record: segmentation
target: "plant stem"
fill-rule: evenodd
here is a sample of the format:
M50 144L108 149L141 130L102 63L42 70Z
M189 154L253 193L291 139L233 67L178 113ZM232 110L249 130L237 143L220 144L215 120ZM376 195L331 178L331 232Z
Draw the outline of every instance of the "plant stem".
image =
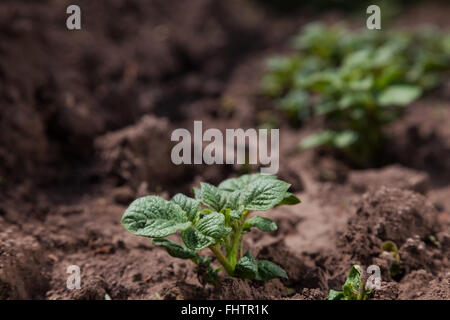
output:
M208 247L214 254L218 260L222 265L225 269L228 274L228 275L233 276L234 271L234 267L223 254L220 249L216 246L213 245Z
M235 232L234 236L230 253L228 257L233 268L235 267L237 263L237 259L238 249L240 248L240 244L242 229L243 223L240 223L238 227Z
M249 211L245 210L244 210L238 224L233 237L232 246L230 251L228 255L228 258L233 268L235 267L237 263L239 250L242 248L242 236L243 226L246 220L249 213Z
M366 298L366 290L365 290L367 279L367 273L363 270L362 274L360 278L360 283L359 292L357 298L357 300L365 300Z

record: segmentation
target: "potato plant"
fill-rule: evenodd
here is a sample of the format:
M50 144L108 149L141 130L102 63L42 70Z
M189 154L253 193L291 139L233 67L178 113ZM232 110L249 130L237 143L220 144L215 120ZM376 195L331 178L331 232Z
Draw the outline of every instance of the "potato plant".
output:
M445 71L450 69L450 35L431 29L423 29L415 32L385 31L381 32L367 31L352 32L340 26L326 26L319 24L310 24L293 41L295 53L288 56L271 57L267 63L267 72L263 79L263 89L265 93L276 100L276 105L298 123L302 123L314 117L325 117L325 129L304 139L300 144L301 148L327 146L338 151L355 165L368 166L376 164L373 160L382 151L386 141L383 131L385 125L398 117L403 107L418 99L423 93L437 86Z
M257 174L250 174L226 180L217 186L202 182L200 188L194 188L194 198L181 194L177 194L169 201L157 196L146 196L133 201L126 210L122 218L122 225L134 235L151 238L154 244L165 248L171 256L183 259L190 259L197 265L197 269L203 280L215 284L218 280L218 274L223 268L228 275L246 279L264 281L279 277L288 277L282 268L267 260L256 260L250 252L243 253L243 236L254 227L266 232L277 230L277 224L268 218L259 216L251 216L252 211L266 211L276 206L297 204L301 201L288 191L290 185L286 182L279 180L273 175ZM215 269L211 266L212 258L199 254L204 249L209 249L223 267ZM180 231L183 244L166 238Z
M329 295L329 300L367 300L372 290L366 288L367 276L359 265L353 265L343 286L342 287L342 291L330 290Z

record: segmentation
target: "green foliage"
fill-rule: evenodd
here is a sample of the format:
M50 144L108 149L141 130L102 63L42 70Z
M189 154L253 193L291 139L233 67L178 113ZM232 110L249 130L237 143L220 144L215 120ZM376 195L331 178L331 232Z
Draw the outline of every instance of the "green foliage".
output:
M290 185L272 175L256 174L249 174L226 180L217 187L207 183L201 183L201 189L194 188L194 199L178 193L169 201L156 196L148 196L134 200L126 210L122 218L122 225L130 232L136 235L151 238L154 244L165 248L171 256L183 259L191 259L197 266L197 271L204 281L216 284L218 280L218 274L221 268L215 269L211 266L212 259L200 255L201 250L208 248L212 251L227 273L231 276L260 281L265 281L278 277L288 277L283 269L269 261L263 260L257 261L249 252L242 257L242 236L254 227L267 232L277 230L277 224L268 218L257 216L249 217L252 210L265 211L279 205L292 205L301 202L298 198L288 191ZM165 238L177 232L181 233L182 244Z
M193 260L197 265L196 270L197 268L197 273L199 281L204 285L207 283L211 283L212 284L217 285L219 280L218 272L220 271L220 268L214 268L211 266L212 258L210 257L199 256L198 259Z
M314 117L325 117L326 130L308 137L300 143L301 148L325 146L338 150L356 165L367 166L383 148L386 141L382 131L385 125L398 117L404 107L416 100L425 92L437 86L444 73L450 69L450 36L433 29L423 28L416 32L384 31L367 31L351 32L340 26L326 26L319 24L309 24L293 42L295 53L288 56L271 57L267 62L267 71L262 82L264 93L276 100L276 105L298 123L302 123Z
M265 260L257 260L248 252L239 260L236 266L235 271L235 276L246 279L261 281L267 281L278 277L283 278L288 278L286 272L281 268L275 264L269 261Z
M359 265L353 265L343 286L342 287L342 291L330 290L329 295L329 300L367 300L371 291L368 289L366 289L366 283L367 279L362 269Z
M252 218L251 218L245 222L243 227L246 231L251 229L251 227L255 227L261 230L262 231L268 232L277 230L277 226L275 222L270 219L264 217L256 216Z

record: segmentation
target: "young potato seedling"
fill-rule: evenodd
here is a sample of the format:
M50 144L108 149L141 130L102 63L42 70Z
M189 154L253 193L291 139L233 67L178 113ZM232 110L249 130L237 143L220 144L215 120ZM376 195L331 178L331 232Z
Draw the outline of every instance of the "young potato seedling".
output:
M366 289L367 275L359 265L353 265L343 286L342 287L342 291L330 290L329 295L329 300L367 300L371 292L371 289Z
M253 280L265 281L278 277L287 278L287 274L282 268L267 260L256 260L250 252L243 253L243 236L254 227L266 232L277 230L275 222L266 217L256 216L251 217L252 211L265 211L280 205L292 205L301 202L298 198L288 191L290 185L286 182L279 180L273 175L257 174L250 174L226 180L217 186L202 182L200 188L194 188L194 199L178 193L169 201L156 196L146 196L133 201L126 210L122 218L122 225L134 235L151 238L154 244L165 248L171 256L183 259L191 259L197 266L197 270L202 280L217 285L220 268L215 269L211 266L212 258L200 255L201 250L209 248L229 276ZM165 238L180 231L183 244Z
M268 60L266 73L263 79L263 91L274 99L278 108L287 113L294 122L302 123L314 117L321 117L325 119L324 129L303 139L300 144L301 149L316 147L330 147L355 165L362 167L373 166L383 159L382 152L386 142L386 138L383 133L384 126L398 117L404 107L410 104L427 91L439 85L441 79L450 68L450 37L446 33L423 28L418 31L388 31L378 32L368 31L352 32L340 26L327 26L315 23L305 27L304 31L294 39L294 53L288 56L273 57Z
M382 244L381 249L384 253L385 252L391 256L390 269L390 273L393 278L401 273L401 262L398 248L396 244L394 242L390 241L386 241Z

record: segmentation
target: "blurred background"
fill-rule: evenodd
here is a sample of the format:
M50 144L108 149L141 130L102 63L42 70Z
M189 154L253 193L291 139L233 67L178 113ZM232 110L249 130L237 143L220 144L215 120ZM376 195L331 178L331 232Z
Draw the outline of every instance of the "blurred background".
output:
M177 128L192 128L194 120L202 120L205 128L281 128L280 177L292 184L293 192L329 195L333 186L342 186L342 192L328 198L337 213L326 228L313 229L322 235L343 225L348 203L337 199L341 193L357 197L366 189L365 178L349 181L352 170L399 164L409 169L385 173L390 184L407 176L414 188L423 193L434 189L431 198L442 212L449 210L450 146L449 118L450 84L445 74L448 65L440 65L439 80L416 99L406 113L386 129L389 142L373 162L358 164L332 149L309 149L299 154L297 147L301 139L327 126L322 117L299 122L279 107L279 96L272 96L263 80L269 71L268 57L294 55L293 39L311 23L320 22L324 27L342 23L349 32L366 30L367 4L379 4L382 14L382 30L373 32L408 31L425 24L447 39L433 49L439 59L449 60L449 47L450 7L447 1L348 1L196 0L184 1L150 0L69 1L57 0L30 1L22 0L3 0L0 4L0 230L3 240L14 239L7 252L45 251L44 260L11 263L8 283L0 281L0 298L74 298L59 287L65 271L54 267L82 260L92 276L102 267L110 273L103 278L126 274L126 283L115 280L106 285L96 278L90 278L96 291L100 286L116 297L152 297L163 285L126 269L127 262L149 249L140 243L133 243L134 253L120 253L124 245L118 220L125 206L136 197L148 194L159 194L168 198L178 192L188 193L200 181L217 183L227 177L258 170L248 166L174 166L170 160L170 133ZM76 3L81 9L81 30L69 31L66 27L66 7ZM118 253L116 267L110 270L103 266L105 255ZM289 218L280 213L286 225L296 226L304 217L294 215ZM308 209L320 216L323 198ZM155 271L168 267L165 258L159 258ZM173 266L172 274L160 277L180 277L180 270ZM312 240L297 248L313 248ZM345 41L346 35L337 33L338 38ZM21 267L30 277L23 277ZM323 219L314 223L326 225Z

